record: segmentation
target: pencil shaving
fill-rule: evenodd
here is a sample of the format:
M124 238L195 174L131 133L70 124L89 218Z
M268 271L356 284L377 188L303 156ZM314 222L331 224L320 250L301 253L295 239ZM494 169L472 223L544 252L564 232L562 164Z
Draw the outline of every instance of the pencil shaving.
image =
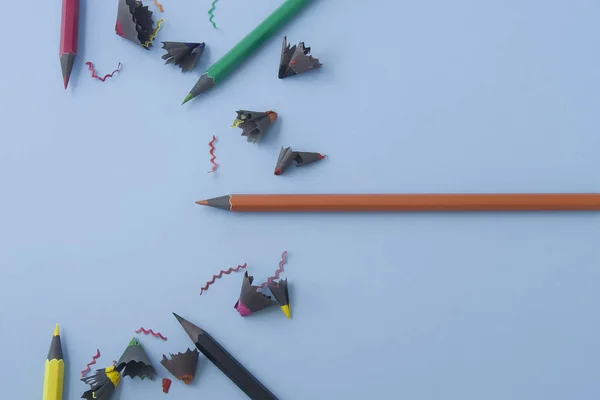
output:
M116 73L119 73L123 65L119 62L117 69L115 69L112 73L108 74L107 74L103 77L98 76L92 62L86 62L86 64L91 72L92 74L92 78L100 80L102 82L106 82L104 81L108 78L112 78Z
M164 11L163 5L162 4L157 2L157 0L153 0L154 5L158 8L161 13L165 12Z
M213 165L211 171L208 171L208 173L216 172L215 171L219 164L218 165L215 161L216 157L214 154L214 150L215 150L214 144L216 140L216 136L214 134L212 138L212 139L209 143L210 150L209 153L212 157L210 160L210 161Z
M244 268L246 268L247 264L245 263L234 268L230 268L226 270L221 270L217 275L213 275L212 279L206 283L204 287L201 288L200 294L201 296L204 291L208 290L209 286L215 283L216 279L221 278L224 274L228 275L232 273L232 272L236 272Z
M90 367L95 364L96 364L96 360L101 356L99 349L98 348L96 354L92 357L92 361L91 362L87 364L85 369L81 371L81 375L83 378L86 374L87 373L91 371L91 369Z

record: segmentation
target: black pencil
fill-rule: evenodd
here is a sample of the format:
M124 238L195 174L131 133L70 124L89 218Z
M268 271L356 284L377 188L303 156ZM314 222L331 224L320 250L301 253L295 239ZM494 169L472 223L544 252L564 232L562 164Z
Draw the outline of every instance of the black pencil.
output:
M174 313L173 313L186 332L195 344L199 351L214 364L248 396L251 400L278 400L278 398L272 393L255 377L232 356L210 335L207 332Z

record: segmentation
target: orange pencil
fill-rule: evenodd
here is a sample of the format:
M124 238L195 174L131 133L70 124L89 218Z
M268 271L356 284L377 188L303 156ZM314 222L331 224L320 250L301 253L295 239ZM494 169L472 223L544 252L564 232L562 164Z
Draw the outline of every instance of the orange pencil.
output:
M198 204L235 212L427 212L536 211L600 211L600 194L592 193L568 194L547 194L539 193L537 194L265 194L261 195L243 194L228 195L195 202Z

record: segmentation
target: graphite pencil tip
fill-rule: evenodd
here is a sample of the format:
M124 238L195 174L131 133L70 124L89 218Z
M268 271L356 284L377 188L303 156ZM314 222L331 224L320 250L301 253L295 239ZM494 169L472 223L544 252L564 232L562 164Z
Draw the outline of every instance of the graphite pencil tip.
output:
M222 196L214 198L203 200L197 201L196 204L212 207L221 209L231 211L231 198L230 194L225 196Z
M75 53L64 53L60 55L61 68L63 79L64 87L67 88L70 77L74 62L75 57Z
M54 359L58 360L62 360L63 358L61 341L58 324L56 324L49 351L48 350L47 360L50 361Z
M215 83L214 79L210 77L205 73L200 78L191 90L184 100L182 104L184 104L197 96L213 87Z
M195 342L198 340L199 335L203 334L204 332L202 329L183 318L174 312L173 314L178 321L191 339Z

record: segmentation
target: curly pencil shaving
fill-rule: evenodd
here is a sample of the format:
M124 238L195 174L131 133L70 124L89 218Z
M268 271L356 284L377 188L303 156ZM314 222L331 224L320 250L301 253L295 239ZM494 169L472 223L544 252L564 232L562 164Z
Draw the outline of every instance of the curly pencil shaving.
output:
M92 361L91 362L87 364L85 369L81 371L81 374L82 378L85 377L85 374L91 371L91 366L96 364L97 359L99 359L101 355L99 350L98 348L96 354L92 357Z
M167 337L163 336L160 332L156 332L156 333L151 329L147 330L142 327L135 331L136 334L139 334L143 332L143 334L147 335L149 334L153 336L154 337L162 339L163 341L167 341Z
M230 268L226 270L221 270L217 275L213 275L212 279L206 283L204 287L201 288L200 294L201 296L204 291L207 291L210 285L214 284L217 278L221 278L224 274L228 275L232 273L232 272L236 272L242 269L247 267L247 264L245 263L234 268Z
M281 260L279 263L278 269L275 272L273 276L268 278L266 282L263 283L259 288L264 289L267 285L271 285L273 281L273 280L278 279L281 272L282 272L287 261L286 257L287 255L287 251L284 251L281 256Z
M216 4L218 1L219 0L214 0L211 5L211 7L208 12L209 16L210 14L209 22L212 24L214 29L218 29L214 21L213 22L214 16L213 12L216 8Z
M215 150L214 144L216 140L216 136L214 134L212 138L212 139L209 143L210 150L209 153L212 157L210 160L210 161L213 165L211 171L208 171L208 173L216 172L214 171L217 169L218 165L215 161L216 157L214 154L214 150Z
M92 74L92 78L100 80L102 82L106 82L104 81L108 78L112 78L116 73L120 72L121 68L122 68L122 64L119 62L117 69L112 72L113 73L107 74L103 77L98 76L96 71L93 65L93 63L88 61L86 64L91 72Z
M148 41L141 45L144 46L142 47L148 48L152 46L153 42L161 28L162 24L165 20L163 19L161 19L157 21L157 27L154 31L150 36L148 40Z
M153 0L154 5L158 8L161 13L165 12L164 11L163 5L162 4L157 2L157 0Z

